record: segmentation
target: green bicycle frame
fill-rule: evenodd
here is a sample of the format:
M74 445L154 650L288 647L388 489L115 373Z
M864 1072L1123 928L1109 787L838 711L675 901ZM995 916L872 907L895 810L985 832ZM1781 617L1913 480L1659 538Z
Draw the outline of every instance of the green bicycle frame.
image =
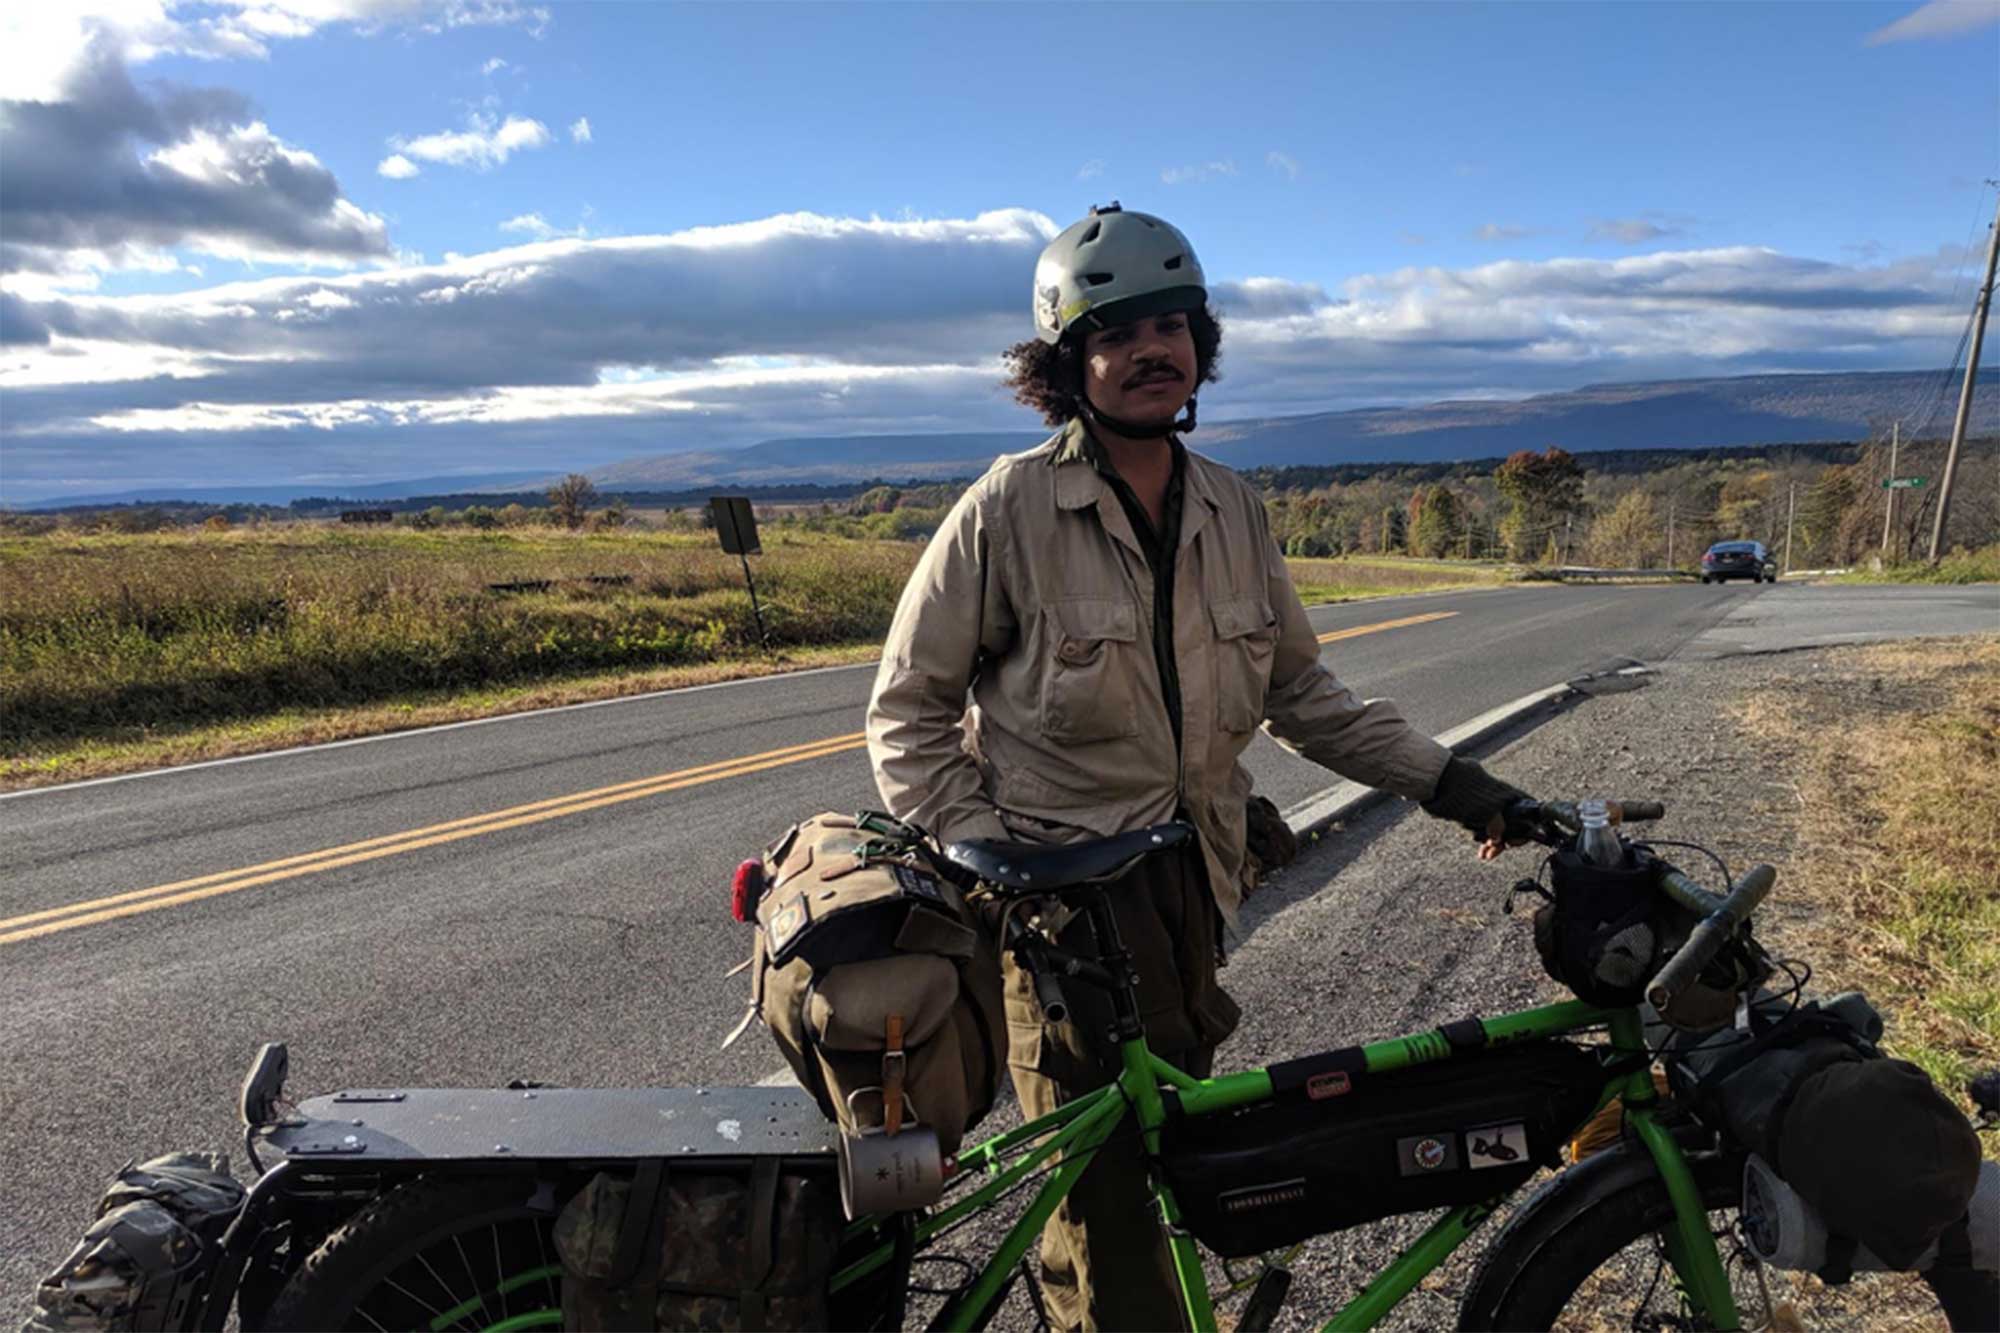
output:
M925 1216L914 1230L917 1248L993 1204L1053 1161L1053 1171L978 1275L938 1315L933 1326L953 1331L980 1325L1048 1220L1100 1148L1135 1116L1148 1154L1157 1156L1167 1115L1160 1086L1173 1087L1182 1113L1196 1117L1268 1101L1275 1096L1269 1071L1262 1069L1198 1081L1152 1053L1142 1037L1121 1043L1122 1068L1117 1081L959 1154L955 1174L987 1173L988 1180ZM1631 1072L1608 1075L1597 1106L1622 1096L1627 1123L1651 1155L1674 1209L1674 1223L1666 1235L1666 1251L1685 1296L1698 1314L1719 1330L1739 1328L1738 1312L1690 1165L1672 1135L1655 1117L1656 1093L1647 1061ZM1458 1248L1509 1196L1449 1209L1324 1326L1328 1330L1369 1329ZM1479 1021L1491 1046L1608 1027L1612 1053L1645 1054L1643 1027L1637 1012L1570 1001ZM1154 1191L1191 1329L1214 1328L1213 1305L1199 1249L1184 1229L1171 1189L1161 1181ZM1362 1046L1366 1072L1377 1073L1448 1059L1454 1051L1441 1032L1434 1030ZM894 1246L886 1242L837 1272L831 1285L837 1291L891 1262Z

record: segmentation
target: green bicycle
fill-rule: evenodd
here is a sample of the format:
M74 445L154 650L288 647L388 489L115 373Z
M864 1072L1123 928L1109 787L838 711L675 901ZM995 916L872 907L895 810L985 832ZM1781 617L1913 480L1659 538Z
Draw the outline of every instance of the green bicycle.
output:
M1569 1001L1196 1080L1151 1052L1105 886L1146 856L1184 845L1192 830L1172 824L1063 848L962 842L949 855L997 898L1058 896L1091 923L1097 957L1079 956L1025 931L1012 937L1045 1009L1066 1005L1066 987L1090 986L1109 996L1121 1066L1114 1082L957 1154L935 1205L851 1223L830 1266L831 1319L838 1327L903 1327L914 1291L943 1297L928 1319L938 1329L984 1328L1027 1274L1030 1246L1101 1147L1122 1134L1143 1139L1189 1328L1214 1329L1218 1312L1202 1250L1256 1265L1224 1294L1250 1293L1235 1328L1270 1328L1288 1294L1289 1258L1304 1240L1385 1217L1443 1211L1323 1327L1371 1328L1498 1213L1602 1107L1622 1098L1624 1133L1615 1146L1557 1171L1512 1213L1479 1260L1457 1317L1465 1329L1735 1329L1771 1323L1773 1271L1747 1242L1743 1149L1657 1095L1643 1009ZM560 1327L565 1283L552 1236L556 1216L593 1173L610 1164L642 1183L686 1162L754 1172L760 1158L779 1156L831 1174L834 1136L805 1095L788 1089L356 1089L293 1106L282 1100L285 1051L271 1045L246 1080L242 1109L249 1143L283 1155L250 1189L181 1327L221 1329L232 1308L246 1328L519 1329ZM1644 989L1660 1013L1705 991L1729 1005L1773 974L1747 927L1776 873L1759 865L1715 895L1663 861L1648 860L1650 884L1692 925ZM1964 1329L2000 1327L2000 1276L1961 1259L1914 1274L1871 1274L1867 1294ZM1509 820L1549 846L1574 849L1584 828L1575 805L1520 803ZM986 1257L945 1256L944 1239L1011 1200L1027 1204ZM954 1263L965 1278L943 1292L911 1282L914 1264ZM673 1134L693 1124L728 1129L726 1145ZM1624 821L1660 817L1660 806L1624 805Z

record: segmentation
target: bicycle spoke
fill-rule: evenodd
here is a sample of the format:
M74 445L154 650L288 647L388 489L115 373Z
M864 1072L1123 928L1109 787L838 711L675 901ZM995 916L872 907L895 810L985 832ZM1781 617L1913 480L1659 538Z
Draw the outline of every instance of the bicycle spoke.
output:
M427 1303L392 1278L384 1276L383 1285L395 1291L411 1303L420 1307L435 1318L443 1313Z
M504 1280L507 1270L501 1256L500 1237L500 1227L496 1225L490 1229L493 1242L494 1271L495 1279L498 1289L496 1293L501 1301L501 1321L504 1322L510 1313L508 1295Z
M487 1324L492 1325L495 1321L486 1301L486 1285L473 1270L459 1234L454 1234L452 1239L461 1263L472 1286L472 1301L476 1303ZM492 1228L497 1238L497 1226ZM500 1270L496 1269L496 1277Z

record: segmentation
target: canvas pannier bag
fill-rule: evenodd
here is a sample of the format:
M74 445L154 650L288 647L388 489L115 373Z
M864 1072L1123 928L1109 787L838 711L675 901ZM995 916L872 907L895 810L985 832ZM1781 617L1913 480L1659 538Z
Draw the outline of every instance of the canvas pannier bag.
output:
M865 1329L883 1325L896 1270L829 1294L829 1283L841 1260L843 1217L830 1161L762 1155L737 1162L706 1161L683 1168L670 1159L596 1173L559 1213L553 1239L563 1271L562 1328L575 1330ZM881 1238L864 1234L852 1242L863 1249Z
M941 1152L950 1155L993 1106L1004 1064L1005 1025L998 954L923 834L888 815L853 815L821 814L793 828L766 851L757 901L753 1004L802 1084L849 1137L921 1123L936 1134Z
M23 1333L49 1333L53 1330L174 1330L192 1327L225 1231L240 1211L246 1192L229 1172L225 1156L213 1153L173 1153L122 1168L98 1204L97 1217L77 1246L39 1286Z

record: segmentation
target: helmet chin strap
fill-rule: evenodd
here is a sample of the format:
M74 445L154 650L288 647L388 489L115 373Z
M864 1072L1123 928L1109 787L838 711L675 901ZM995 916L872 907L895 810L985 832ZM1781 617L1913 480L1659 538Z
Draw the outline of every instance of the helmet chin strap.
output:
M1089 423L1101 426L1125 438L1139 440L1164 437L1171 433L1185 434L1197 428L1197 399L1192 394L1187 400L1182 417L1163 426L1150 423L1139 423L1116 417L1095 408L1086 396L1080 400L1082 413Z

